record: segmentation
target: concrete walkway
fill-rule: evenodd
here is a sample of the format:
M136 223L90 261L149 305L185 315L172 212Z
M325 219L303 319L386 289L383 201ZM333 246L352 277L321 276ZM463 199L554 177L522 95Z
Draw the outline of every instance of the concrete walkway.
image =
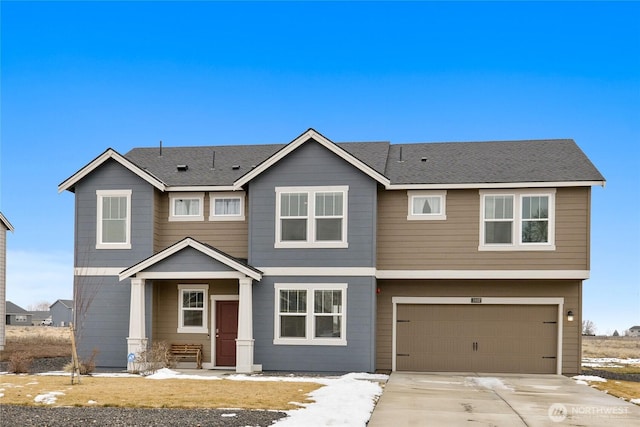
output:
M464 373L419 373L397 372L392 374L376 407L367 427L438 426L531 426L640 427L640 407L608 395L585 385L581 385L569 378L557 375L484 374Z

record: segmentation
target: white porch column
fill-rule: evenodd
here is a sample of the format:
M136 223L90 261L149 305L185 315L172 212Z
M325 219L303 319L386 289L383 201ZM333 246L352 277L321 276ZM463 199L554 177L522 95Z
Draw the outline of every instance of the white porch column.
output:
M246 277L239 280L239 295L238 318L238 333L236 341L236 372L241 373L250 373L254 371L253 361L254 349L254 344L252 322L253 322L252 309L252 278Z
M129 336L127 340L128 347L127 368L130 371L134 370L133 358L146 349L147 343L145 328L145 280L133 277L131 281L130 314L129 325Z

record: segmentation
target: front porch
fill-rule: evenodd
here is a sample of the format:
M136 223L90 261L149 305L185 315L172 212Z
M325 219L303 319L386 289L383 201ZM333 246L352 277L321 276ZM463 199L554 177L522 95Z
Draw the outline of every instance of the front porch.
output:
M249 373L261 370L253 361L254 353L252 292L253 280L259 281L263 275L260 271L208 245L187 238L120 273L120 280L130 279L131 286L129 333L127 340L128 370L134 369L134 358L148 348L149 342L165 341L169 344L201 344L203 349L203 368L233 370L239 373Z

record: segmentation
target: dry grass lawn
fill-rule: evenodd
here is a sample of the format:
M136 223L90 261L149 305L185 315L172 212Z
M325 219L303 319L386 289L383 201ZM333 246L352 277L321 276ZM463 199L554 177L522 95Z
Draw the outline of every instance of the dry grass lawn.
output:
M609 380L605 383L601 382L589 382L590 386L607 393L620 398L624 398L627 401L640 398L640 383L628 381Z
M71 357L71 333L69 328L63 327L31 326L24 326L6 325L6 337L5 350L0 353L0 361L4 361L9 360L10 354L17 353L27 354L34 358L53 357Z
M157 380L141 378L93 377L82 377L81 384L70 385L70 376L14 375L2 375L0 381L0 404L39 405L34 399L39 395L56 392L56 401L50 406L101 406L151 408L226 408L288 410L300 407L292 402L310 403L306 395L312 391L320 388L321 384L311 383L216 380Z
M582 342L583 357L592 358L640 358L640 338L636 337L616 337L584 336Z

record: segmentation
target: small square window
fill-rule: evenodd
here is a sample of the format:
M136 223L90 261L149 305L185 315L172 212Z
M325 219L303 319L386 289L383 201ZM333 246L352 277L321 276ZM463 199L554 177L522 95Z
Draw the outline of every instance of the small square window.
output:
M211 221L243 221L245 218L244 211L245 197L245 193L241 191L237 192L208 193L211 203L209 219Z
M408 191L408 211L407 220L446 220L446 191Z
M177 333L208 333L207 316L207 301L208 285L179 285L178 288L178 326Z
M169 221L203 221L204 219L203 211L204 207L204 193L173 193L169 195L170 201L170 210Z

